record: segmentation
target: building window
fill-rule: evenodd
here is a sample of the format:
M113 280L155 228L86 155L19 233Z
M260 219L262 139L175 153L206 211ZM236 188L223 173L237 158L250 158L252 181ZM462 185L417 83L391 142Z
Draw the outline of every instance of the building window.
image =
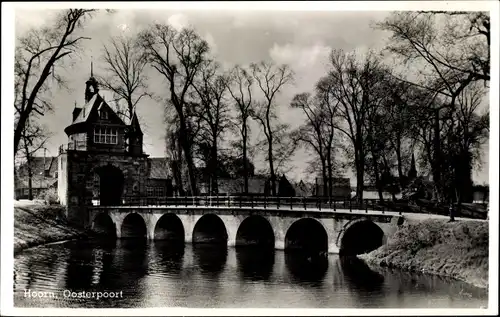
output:
M88 189L92 189L94 184L94 178L90 176L86 175L86 188Z
M79 185L83 185L85 181L85 175L79 174L77 176L77 182Z
M93 196L95 197L99 197L100 191L100 178L98 174L96 173L94 173L93 180L93 184L92 189L93 187Z
M116 128L106 127L95 127L94 130L94 142L96 143L109 144L117 144L118 135L117 130Z
M103 109L101 110L100 111L100 119L107 120L108 118L108 112Z
M155 197L163 197L164 195L164 187L155 187Z

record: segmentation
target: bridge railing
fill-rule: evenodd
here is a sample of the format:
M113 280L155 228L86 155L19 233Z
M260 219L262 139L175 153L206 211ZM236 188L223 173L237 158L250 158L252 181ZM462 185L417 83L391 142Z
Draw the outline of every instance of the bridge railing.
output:
M412 203L402 200L394 201L390 200L364 199L360 202L354 199L319 197L280 197L258 196L221 196L197 196L175 197L130 197L125 199L121 205L124 206L158 206L209 207L220 207L255 208L293 210L335 211L338 209L367 213L371 211L375 211L383 213L387 212L410 213L425 213L432 214L449 215L449 210L447 205L437 205L433 202L419 201ZM478 211L474 208L465 208L462 206L460 214L456 212L457 208L455 206L455 216L480 219L486 219L487 215L486 211ZM99 201L94 205L99 205Z

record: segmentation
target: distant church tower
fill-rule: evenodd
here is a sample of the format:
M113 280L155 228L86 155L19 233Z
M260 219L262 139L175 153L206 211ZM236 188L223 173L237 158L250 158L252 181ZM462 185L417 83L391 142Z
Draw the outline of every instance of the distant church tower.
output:
M417 173L415 160L415 156L412 152L412 156L410 169L408 173L408 176L409 180L412 180L416 178L417 177Z

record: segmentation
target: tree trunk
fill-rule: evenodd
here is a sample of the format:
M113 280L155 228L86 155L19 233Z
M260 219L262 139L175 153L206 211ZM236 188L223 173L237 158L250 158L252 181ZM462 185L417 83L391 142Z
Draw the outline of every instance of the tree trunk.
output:
M392 176L390 172L390 169L389 164L385 155L383 155L384 169L384 170L387 175L391 175L389 187L388 187L393 201L396 201L396 196L395 192L396 192L395 184L393 181ZM402 186L401 189L402 191Z
M177 154L176 171L176 175L177 179L176 179L178 190L178 195L180 196L184 196L185 194L183 180L183 156L182 143L180 139L180 131L177 131L176 148Z
M375 184L378 192L379 198L380 201L384 201L383 192L383 188L379 171L378 161L377 158L378 156L375 150L373 142L371 135L369 139L370 145L370 151L372 156L372 160L373 168L375 179Z
M28 173L28 198L29 200L33 200L33 190L32 181L33 175L31 171L30 170ZM31 170L31 168L29 169Z
M399 183L402 191L406 185L403 180L404 178L403 169L402 165L403 165L402 161L401 148L401 141L398 135L398 137L396 140L396 145L395 149L397 161L397 167L398 171Z
M473 190L472 173L471 154L466 150L462 150L462 158L460 162L461 181L459 183L460 189L461 189L460 193L463 202L471 203L473 200Z
M375 183L378 192L379 198L380 201L384 201L383 192L383 188L381 180L379 173L378 164L377 160L374 158L373 157L374 163L373 161L374 167L375 181L376 185ZM373 153L372 155L374 155Z
M434 160L433 169L433 178L436 190L437 198L438 202L442 200L441 190L442 192L441 175L441 169L440 171L441 164L441 155L440 136L439 125L440 127L439 120L439 110L435 110L434 131L434 153L433 162Z
M191 149L191 145L187 135L187 129L185 119L184 117L180 112L179 116L181 128L180 134L181 138L181 143L184 153L186 161L189 176L191 195L196 197L197 193L197 182L195 173L195 169L192 156Z
M325 161L325 158L321 156L320 158L322 167L323 188L323 195L321 196L325 196L325 195L328 191L328 186L327 181L328 183L327 169L327 165Z
M276 177L274 169L273 159L272 144L272 139L270 139L269 144L268 150L269 162L270 171L271 179L271 192L272 196L276 196Z
M434 200L441 201L441 197L439 184L435 181L436 177L436 168L437 170L436 164L436 160L435 162L433 155L432 157L431 146L433 145L426 145L425 147L426 151L427 159L431 166L431 170L433 178L433 182Z
M360 165L358 161L357 173L356 171L357 180L356 195L357 201L361 203L363 200L364 180L364 167L362 166L358 166Z
M248 161L247 154L247 130L246 123L245 123L243 128L242 139L243 145L242 143L243 149L243 166L244 186L244 194L247 195L249 191L249 183L248 178L249 178L247 159Z
M364 183L364 155L363 151L358 149L359 150L354 150L358 153L355 154L356 176L356 183L357 181L356 190L356 198L359 203L362 203L363 199Z
M24 132L22 136L25 138L23 144L24 145L24 149L26 156L26 163L28 175L28 198L29 200L33 200L33 188L32 184L33 174L31 155L26 138Z
M329 147L327 151L327 159L328 179L328 192L329 200L331 200L333 195L333 164L331 154L331 147Z
M211 172L210 170L211 178L211 182L212 194L218 195L218 185L217 178L218 180L217 165L217 140L218 139L214 138L211 151Z

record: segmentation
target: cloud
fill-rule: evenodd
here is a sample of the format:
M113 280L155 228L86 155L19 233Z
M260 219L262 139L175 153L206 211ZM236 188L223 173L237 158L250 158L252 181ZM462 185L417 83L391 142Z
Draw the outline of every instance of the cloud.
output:
M61 11L48 9L42 10L37 10L15 9L15 26L17 35L21 35L34 28L38 28L42 27L47 26L53 23L57 15Z
M175 14L170 16L167 21L168 21L168 23L178 31L179 31L189 26L189 21L186 15L182 14L178 13L180 14Z
M99 17L104 20L103 23L108 24L111 28L116 26L116 30L110 30L111 34L115 35L122 34L128 32L134 31L135 25L134 21L135 15L133 11L129 10L120 10L110 14L104 14ZM110 22L105 20L111 19L113 20Z
M210 32L207 32L204 37L203 37L206 42L207 40L208 46L209 44L210 50L212 55L216 55L218 53L218 49L217 45L213 36Z
M279 114L280 119L289 124L293 129L299 126L304 118L302 112L296 109L291 109L288 107L295 94L305 92L313 92L314 87L318 80L326 74L326 66L331 47L321 43L317 43L313 45L301 45L288 43L284 45L279 45L275 43L269 50L269 54L272 60L277 64L288 64L294 72L294 79L293 84L284 86L279 94L276 98L276 102L279 106L280 111Z
M328 62L328 56L332 48L318 42L317 44L308 46L302 46L290 44L283 45L281 46L276 44L269 50L269 54L273 61L278 64L288 64L295 73L294 85L288 87L283 91L283 95L291 99L291 98L296 92L312 91L317 81L326 74L326 66Z
M321 44L312 45L312 46L301 47L296 45L288 44L281 46L275 43L269 52L271 58L278 64L293 64L293 68L306 69L319 63L325 61L331 49L329 46L325 46Z

